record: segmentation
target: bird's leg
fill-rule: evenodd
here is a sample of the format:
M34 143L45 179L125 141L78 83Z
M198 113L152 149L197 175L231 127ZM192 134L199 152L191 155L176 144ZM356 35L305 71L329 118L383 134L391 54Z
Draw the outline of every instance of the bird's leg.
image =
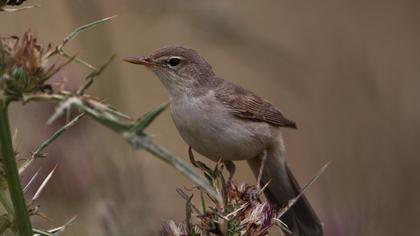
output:
M196 163L192 149L192 148L190 145L188 148L188 154L191 162L195 167L196 165Z
M211 175L212 172L210 168L206 166L203 162L195 160L193 150L191 146L190 145L188 149L188 153L190 160L190 161L193 165L195 167L200 169L206 173Z
M259 173L257 179L257 187L260 191L261 187L261 181L262 177L265 164L267 156L267 152L268 151L264 150L260 157L261 164L260 166Z
M236 166L235 165L232 161L227 160L225 161L224 162L225 166L229 173L228 182L229 186L232 180L236 170Z

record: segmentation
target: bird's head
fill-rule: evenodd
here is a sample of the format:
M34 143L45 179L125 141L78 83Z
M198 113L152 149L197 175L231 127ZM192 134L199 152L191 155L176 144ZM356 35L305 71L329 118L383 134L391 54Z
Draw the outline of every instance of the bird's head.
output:
M130 57L123 59L128 62L145 66L154 72L165 86L169 93L173 96L179 93L187 93L195 87L205 83L215 75L210 64L194 50L192 49L180 46L172 46L159 49L147 56L135 57Z

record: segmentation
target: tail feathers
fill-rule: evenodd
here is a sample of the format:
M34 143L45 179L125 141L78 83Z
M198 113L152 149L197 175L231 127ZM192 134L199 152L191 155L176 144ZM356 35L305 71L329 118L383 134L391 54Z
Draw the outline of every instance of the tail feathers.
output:
M272 180L264 192L269 202L280 208L286 205L290 199L294 198L300 193L301 189L299 185L285 162L284 162L277 156L272 156L268 155L266 162L264 166L263 173L261 180L262 187L268 181ZM281 219L288 227L292 233L291 236L322 236L323 232L322 225L318 217L306 197L303 194L296 203L283 215ZM248 161L255 175L258 176L259 168L261 165L261 159L257 158Z
M299 234L296 235L303 235L314 236L323 235L322 223L320 221L317 215L311 206L305 195L302 195L299 199L291 209L291 216L285 215L284 219L286 220L287 217L292 218L296 224ZM294 195L297 196L302 191L297 181L288 166L286 164L287 175L292 185L294 191Z

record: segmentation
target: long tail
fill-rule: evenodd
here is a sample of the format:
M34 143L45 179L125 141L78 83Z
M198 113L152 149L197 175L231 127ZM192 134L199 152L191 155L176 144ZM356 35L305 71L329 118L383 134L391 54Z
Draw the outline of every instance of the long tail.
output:
M283 148L280 145L273 150L267 152L264 167L261 178L261 186L271 180L271 181L265 191L265 194L269 202L280 208L286 205L288 201L296 196L300 193L301 189L298 183L285 162L284 154L285 155ZM322 236L323 232L322 225L318 217L312 208L305 196L302 196L282 217L281 219L289 228L293 236ZM255 158L247 161L257 178L260 171L261 162L261 158Z

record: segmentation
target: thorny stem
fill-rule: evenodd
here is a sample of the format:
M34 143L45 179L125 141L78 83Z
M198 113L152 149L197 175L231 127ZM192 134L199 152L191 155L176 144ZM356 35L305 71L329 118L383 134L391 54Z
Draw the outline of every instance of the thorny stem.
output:
M32 228L23 193L18 172L12 141L9 122L8 115L8 101L4 98L0 98L0 142L2 157L4 165L5 172L10 194L14 209L15 213L15 218L16 226L19 236L28 236L32 235Z

